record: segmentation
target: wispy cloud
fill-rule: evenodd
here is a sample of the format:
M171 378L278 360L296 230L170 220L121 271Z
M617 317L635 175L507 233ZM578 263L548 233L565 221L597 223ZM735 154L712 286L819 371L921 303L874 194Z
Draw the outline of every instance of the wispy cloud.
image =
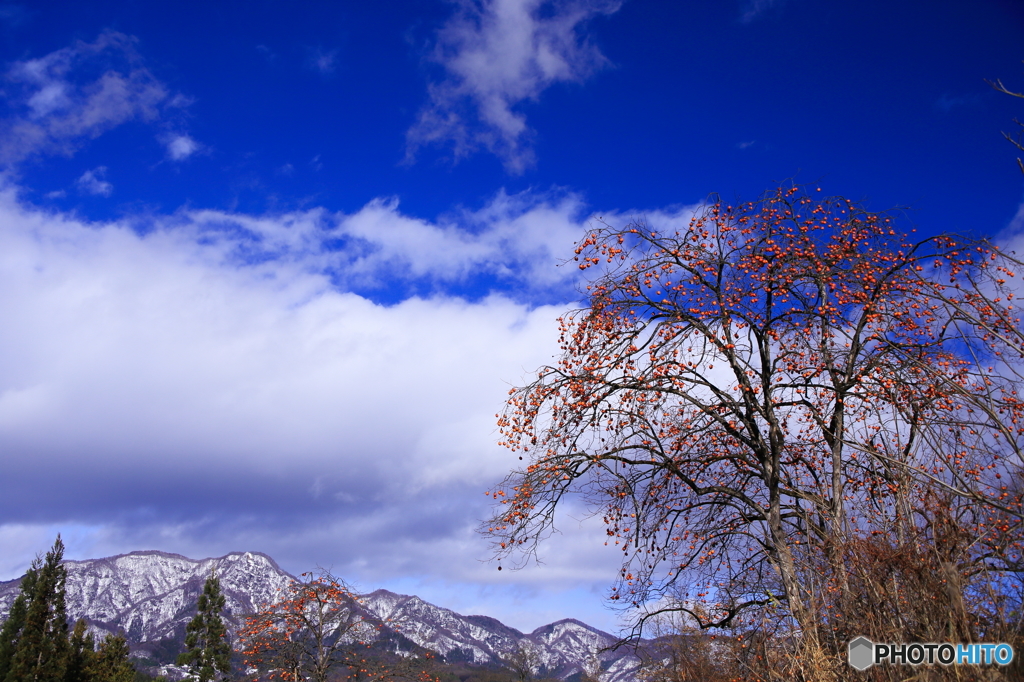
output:
M577 267L560 265L572 256L574 243L601 220L622 225L638 215L658 231L683 229L696 209L695 205L640 212L609 211L597 216L590 212L579 195L561 192L508 194L501 190L478 210L458 209L430 221L403 213L396 198L376 198L354 213L332 213L319 208L265 216L209 209L185 211L167 220L179 232L187 232L206 246L206 254L218 253L223 261L253 268L291 266L330 276L333 285L372 296L384 289L397 287L400 292L428 292L462 296L478 288L481 277L506 296L525 301L575 300L579 273Z
M204 242L223 248L224 257L242 262L292 262L330 272L336 284L368 292L405 282L419 289L458 290L462 284L482 276L529 297L532 293L572 295L575 270L556 266L572 252L572 246L591 219L578 195L561 193L509 195L501 191L480 210L456 210L432 222L402 213L397 198L377 198L353 214L334 214L318 209L266 217L212 210L195 210L177 217Z
M263 56L266 61L271 64L276 63L278 59L277 54L272 51L268 46L262 44L258 44L255 49L258 53Z
M337 69L338 49L326 50L320 48L310 51L307 61L308 66L322 75L330 75Z
M741 8L740 20L744 23L749 23L755 20L770 10L771 8L781 6L786 0L745 0Z
M156 121L166 110L188 106L188 98L174 95L145 67L136 47L136 39L121 33L106 31L91 43L80 41L39 58L11 63L3 77L10 84L2 91L12 115L0 121L0 165L11 167L30 157L41 154L58 154L70 156L86 142L128 121L135 120Z
M1024 253L1024 202L1018 206L1016 213L1005 228L996 236L996 241L1005 246L1012 246L1014 250Z
M0 5L0 22L7 25L12 28L19 27L28 21L29 15L24 6L17 4L5 3Z
M982 101L982 96L978 93L973 93L956 96L944 92L936 101L934 107L946 114L957 108L976 106Z
M523 102L537 99L545 89L559 82L580 82L608 63L606 58L582 33L582 26L594 16L616 12L621 3L615 0L459 0L455 14L440 31L431 58L444 68L444 77L428 84L429 100L407 134L407 162L411 162L419 150L426 145L450 146L456 161L482 149L498 155L510 173L519 174L535 162L526 116L515 108Z
M104 179L107 171L106 166L101 166L87 171L77 179L75 184L81 193L90 195L108 197L113 191L113 185Z
M167 151L167 156L174 161L181 161L187 159L201 149L201 145L187 134L174 134L165 136L164 141Z

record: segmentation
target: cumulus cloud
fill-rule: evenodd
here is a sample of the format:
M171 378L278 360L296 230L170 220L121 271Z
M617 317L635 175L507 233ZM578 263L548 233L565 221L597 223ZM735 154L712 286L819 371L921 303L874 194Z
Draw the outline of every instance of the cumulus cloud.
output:
M91 43L80 41L44 56L11 64L3 78L10 84L3 92L12 114L0 122L0 165L13 166L29 157L40 154L71 155L84 143L128 121L158 119L164 106L178 106L182 98L171 98L168 89L143 64L133 37L107 30Z
M394 200L374 201L352 215L315 210L270 216L195 210L151 218L143 234L129 221L94 223L24 205L12 189L0 192L0 316L0 447L5 454L0 487L0 542L34 550L0 569L19 570L62 529L76 529L73 557L88 557L151 547L203 557L239 549L265 551L296 572L320 563L370 589L382 586L414 593L463 611L489 613L525 630L570 615L610 629L613 621L601 611L599 594L613 575L619 556L603 547L599 527L566 517L540 568L513 574L483 562L488 546L473 530L489 512L484 492L519 461L498 446L494 419L511 385L520 383L557 352L556 317L567 309L574 268L555 268L591 219L574 195L498 195L484 207L429 221L403 214ZM438 283L432 293L384 305L354 288L390 278ZM450 292L474 273L521 283L524 299L493 292L470 300ZM537 304L544 287L556 303ZM651 220L675 220L671 211Z
M104 179L108 168L101 166L85 172L77 179L75 184L81 193L90 195L107 197L110 196L113 190L113 185Z
M164 140L168 157L174 161L181 161L187 159L199 150L202 146L187 134L177 134L168 136Z
M435 144L451 146L456 161L482 148L499 156L510 173L521 173L535 161L530 142L532 132L518 106L527 100L536 100L545 89L559 82L581 82L608 61L581 33L581 27L595 15L615 13L621 4L618 0L460 0L454 15L441 29L431 58L445 70L444 78L428 84L429 101L407 134L407 161L411 161L422 146Z

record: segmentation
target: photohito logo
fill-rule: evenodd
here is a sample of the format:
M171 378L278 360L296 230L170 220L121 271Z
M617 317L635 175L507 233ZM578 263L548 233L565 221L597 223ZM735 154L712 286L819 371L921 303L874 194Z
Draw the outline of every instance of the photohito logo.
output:
M976 643L972 644L932 643L888 644L872 642L862 635L848 644L848 662L854 668L862 672L873 665L884 663L917 665L938 663L945 666L952 665L986 665L991 664L1006 665L1012 662L1014 655L1013 647L1007 643L989 644Z

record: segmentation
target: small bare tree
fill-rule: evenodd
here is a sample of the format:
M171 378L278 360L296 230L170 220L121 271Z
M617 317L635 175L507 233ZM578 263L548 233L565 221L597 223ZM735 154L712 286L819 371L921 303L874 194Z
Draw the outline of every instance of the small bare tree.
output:
M535 645L528 641L520 640L513 649L500 656L502 662L512 673L515 679L521 682L529 682L535 678L539 671L541 664L541 656Z

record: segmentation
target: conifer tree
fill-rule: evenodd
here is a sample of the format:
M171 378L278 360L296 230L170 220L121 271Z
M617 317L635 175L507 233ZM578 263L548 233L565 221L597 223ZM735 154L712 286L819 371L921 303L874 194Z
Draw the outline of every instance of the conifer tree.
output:
M179 655L177 664L188 666L194 679L200 682L210 682L216 679L221 672L220 679L226 679L230 669L231 646L228 640L226 628L220 615L225 606L225 597L221 594L219 580L212 571L198 600L196 616L186 626L186 651Z
M31 587L31 594L21 593L26 596L24 621L17 636L4 682L63 682L69 646L65 594L66 570L62 564L64 547L59 535L40 567L38 559L33 565L34 576Z
M86 679L90 682L133 682L136 672L129 658L129 649L125 636L108 634L94 655L87 669Z
M54 545L42 560L37 558L22 580L20 593L13 603L9 616L0 629L0 682L133 682L136 672L129 658L129 649L124 636L108 635L97 652L92 634L88 632L86 622L80 618L69 638L67 620L65 590L67 572L62 563L64 547L59 534Z
M38 569L40 568L40 562L37 558L21 581L20 592L13 603L7 619L0 630L0 682L4 682L10 670L14 654L24 628L28 607L34 593Z
M95 645L92 633L88 632L85 620L80 618L76 623L71 636L65 675L65 682L91 682L89 674L94 663L95 653Z

